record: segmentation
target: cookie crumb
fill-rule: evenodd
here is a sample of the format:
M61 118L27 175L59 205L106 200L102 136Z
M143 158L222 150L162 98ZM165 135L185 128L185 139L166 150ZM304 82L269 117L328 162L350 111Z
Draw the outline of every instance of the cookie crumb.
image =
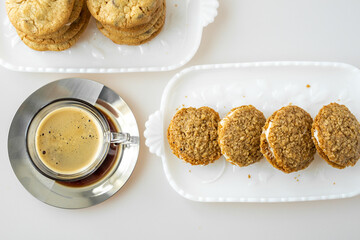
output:
M310 88L311 87L308 83L306 86L306 88Z
M337 182L333 182L333 185L337 184L335 183Z
M248 176L249 180L251 177L251 175L249 173Z
M189 173L191 173L191 170L189 170Z
M178 7L178 4L173 5L176 7Z

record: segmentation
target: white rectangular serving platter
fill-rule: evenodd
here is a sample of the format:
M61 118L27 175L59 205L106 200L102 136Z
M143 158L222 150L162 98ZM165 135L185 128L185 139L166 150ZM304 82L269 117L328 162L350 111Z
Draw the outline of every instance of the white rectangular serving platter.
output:
M218 0L166 0L167 4L167 12L165 24L160 34L150 42L137 46L117 45L100 33L96 26L94 19L91 19L89 25L77 43L69 49L61 52L38 52L31 49L22 43L15 30L8 19L5 7L5 1L0 2L0 66L16 71L37 72L93 73L139 72L154 71L168 71L180 67L189 61L195 54L200 44L203 27L212 22L217 14Z
M333 199L351 197L360 194L360 164L341 170L336 169L330 166L316 154L314 162L306 169L292 174L286 174L272 167L264 158L259 162L247 167L240 168L225 161L223 156L218 160L206 166L193 166L179 159L170 150L166 136L167 128L174 114L179 108L208 106L216 110L222 118L234 107L251 104L263 112L267 118L275 111L283 106L290 104L298 105L310 113L313 118L323 105L333 102L344 104L360 119L360 70L352 66L341 63L311 62L265 62L261 63L244 63L195 66L184 70L174 76L165 89L162 98L160 110L149 117L145 130L146 144L152 153L156 153L162 160L165 173L170 185L182 196L190 200L208 202L277 202L300 201Z

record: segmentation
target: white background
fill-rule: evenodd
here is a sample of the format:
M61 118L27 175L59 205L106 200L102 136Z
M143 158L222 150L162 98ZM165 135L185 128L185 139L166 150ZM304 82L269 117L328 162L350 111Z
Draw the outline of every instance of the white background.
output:
M358 216L360 212L360 197L338 200L291 203L206 203L192 202L181 197L170 187L164 175L160 159L149 153L142 137L139 159L133 174L126 185L113 197L99 205L81 210L63 210L46 205L34 198L23 188L12 171L7 154L7 135L12 118L23 100L39 87L56 79L71 77L89 78L101 82L116 91L131 107L137 119L140 131L143 134L145 123L149 115L159 109L162 92L168 81L179 69L171 72L118 74L53 74L19 73L0 68L1 129L0 134L0 239L207 239L359 239L360 230ZM219 14L213 23L205 28L201 45L196 55L185 67L200 64L234 62L270 61L287 60L328 61L346 62L360 68L360 1L354 0L220 0Z

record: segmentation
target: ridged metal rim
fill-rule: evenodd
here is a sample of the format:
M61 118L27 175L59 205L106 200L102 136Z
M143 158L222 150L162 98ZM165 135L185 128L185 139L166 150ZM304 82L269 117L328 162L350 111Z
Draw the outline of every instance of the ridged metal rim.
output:
M16 113L11 124L8 137L8 152L11 165L15 174L25 189L35 197L45 203L56 207L73 209L89 207L102 202L114 195L126 182L129 178L136 164L139 152L139 132L135 117L129 107L122 98L109 88L99 83L90 80L75 78L69 78L55 81L44 86L39 89L32 94L25 100ZM117 126L118 130L129 133L132 137L136 139L136 144L127 145L123 145L116 164L104 178L92 185L79 188L64 186L38 172L31 162L26 146L26 140L27 130L32 119L39 110L50 103L60 99L77 99L97 107L104 111L113 119Z

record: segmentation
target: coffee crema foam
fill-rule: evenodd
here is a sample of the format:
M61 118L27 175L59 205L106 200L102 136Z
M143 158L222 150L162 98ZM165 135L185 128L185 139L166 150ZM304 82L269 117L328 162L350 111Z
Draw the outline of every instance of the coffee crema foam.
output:
M70 106L68 107L61 107L47 114L41 121L36 131L36 137L35 141L36 151L40 159L48 168L57 173L66 174L71 174L80 172L90 166L99 156L99 154L102 149L104 138L101 125L98 119L86 110L79 107Z

